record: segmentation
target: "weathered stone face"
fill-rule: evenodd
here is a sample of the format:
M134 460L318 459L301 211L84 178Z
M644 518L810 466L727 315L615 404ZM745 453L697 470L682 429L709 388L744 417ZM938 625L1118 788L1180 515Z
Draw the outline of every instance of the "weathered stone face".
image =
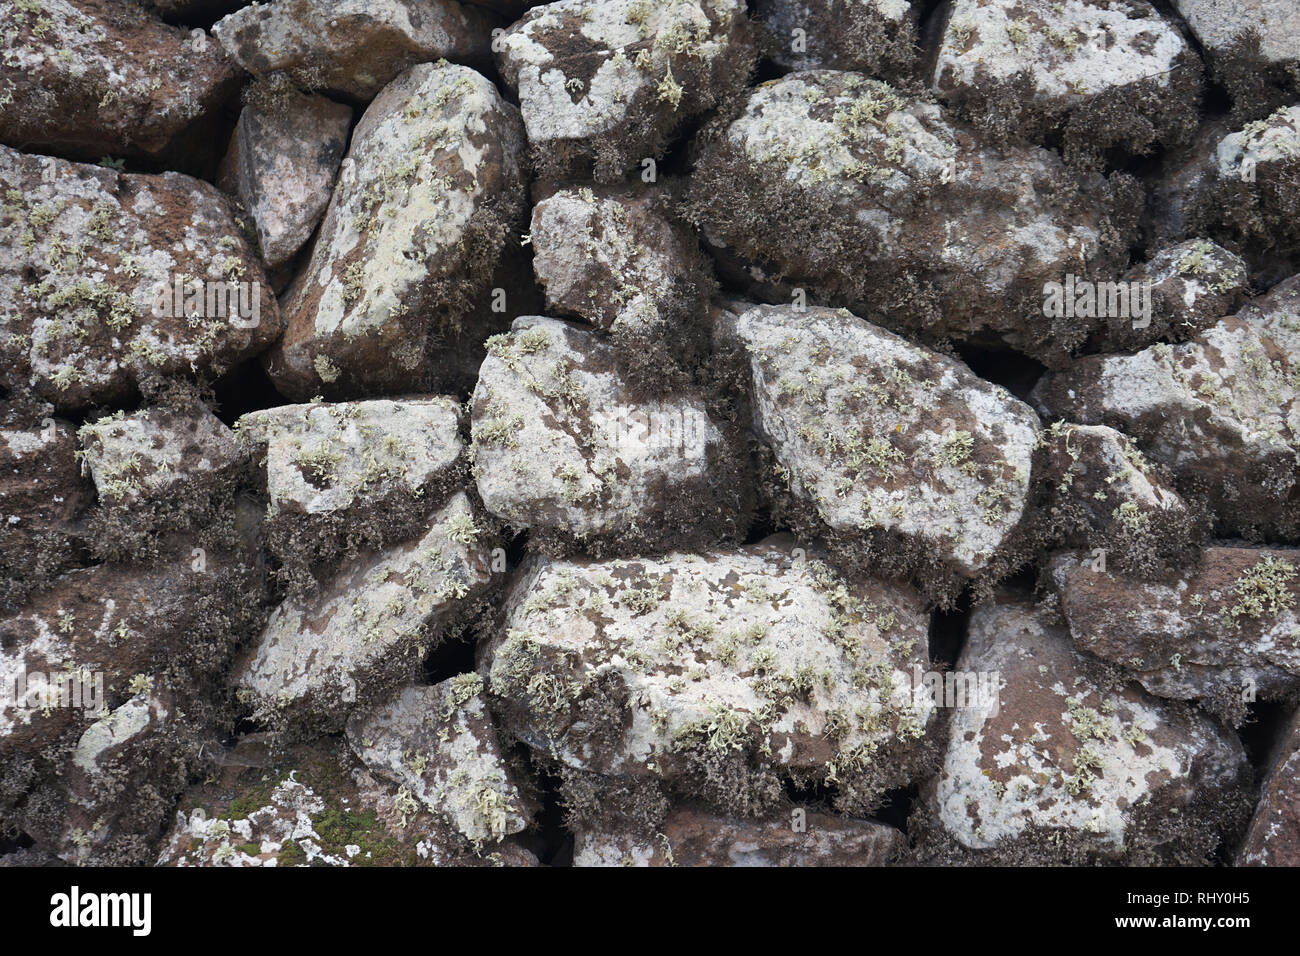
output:
M1090 356L1078 361L1071 370L1046 376L1036 387L1033 400L1046 414L1084 423L1110 425L1132 436L1149 458L1172 469L1186 498L1211 503L1221 534L1292 533L1297 524L1296 505L1291 501L1298 431L1290 354L1248 322L1228 317L1182 345L1157 344L1132 355Z
M833 69L858 71L893 81L909 76L915 66L917 37L916 24L920 5L906 0L758 0L753 6L756 24L767 36L772 60L787 70Z
M1115 273L1126 260L1115 240L1130 231L1113 182L1068 172L1056 154L1042 149L985 146L935 104L910 99L885 83L858 74L823 70L792 74L754 89L738 118L703 145L690 188L692 211L708 241L804 289L810 301L844 305L879 325L955 339L1000 336L1016 348L1053 363L1087 338L1090 323L1049 318L1043 310L1045 282L1062 281L1067 274Z
M530 814L503 758L485 701L482 677L467 673L432 686L409 685L391 693L366 712L354 714L347 727L348 740L356 753L375 773L405 788L431 811L444 816L455 830L476 845L498 841L527 827Z
M392 686L416 676L422 655L491 582L490 559L467 498L462 492L434 516L424 537L398 545L380 554L358 558L346 564L318 594L300 599L289 598L273 612L262 634L234 672L239 698L263 720L296 731L341 729L353 705L371 700Z
M0 142L34 152L51 152L92 161L105 155L192 162L196 147L217 132L222 107L237 91L236 71L210 36L165 25L137 5L104 0L44 0L8 3L0 13L0 29L5 54L0 63Z
M715 336L747 353L752 384L755 429L769 444L792 494L809 505L828 528L846 535L887 534L926 550L964 577L979 573L1002 547L1024 513L1039 422L1032 410L1002 389L979 379L959 362L911 344L844 311L733 304L734 312L721 317Z
M1237 858L1239 865L1256 866L1300 866L1300 717L1293 717L1272 757L1272 763L1261 789L1260 801Z
M0 226L0 383L9 388L29 388L63 411L130 399L142 381L195 374L213 378L267 347L281 331L276 303L255 253L237 227L229 202L212 185L177 173L143 176L0 149L0 191L4 196Z
M753 61L753 44L744 4L736 0L672 0L663 4L641 0L560 0L531 9L499 39L498 65L505 82L517 92L530 144L543 175L549 179L594 172L597 181L612 181L642 168L642 160L660 158L672 133L682 122L711 108L742 87Z
M835 784L845 805L870 806L884 788L897 783L919 759L933 704L910 693L914 668L927 667L927 621L913 589L869 579L843 581L821 562L794 551L789 539L735 550L607 562L535 560L518 575L505 599L504 626L483 650L481 668L508 730L536 751L569 767L607 775L659 780L728 806L730 810L768 805L775 782L784 777Z
M1070 554L1057 557L1050 569L1061 598L1061 606L1076 646L1123 667L1150 692L1161 697L1199 701L1238 721L1255 699L1283 697L1300 686L1300 622L1294 610L1300 590L1296 551L1240 547L1206 547L1194 572L1155 580L1093 569L1092 564Z
M306 243L325 211L347 143L352 114L351 108L322 96L295 94L285 97L275 110L251 103L243 108L224 161L218 185L241 201L256 224L263 262L270 271L286 265Z
M503 100L489 81L466 67L422 63L399 76L373 101L357 125L308 265L285 295L288 330L269 358L268 371L279 390L300 401L318 394L344 397L367 393L417 390L428 373L429 335L438 328L454 329L460 316L485 289L498 256L523 212L522 134L516 109Z
M657 839L628 832L583 831L576 835L574 866L858 866L880 866L888 864L907 847L903 832L874 821L849 820L795 808L791 818L769 821L739 820L688 808L672 812L665 821Z
M735 471L734 456L722 427L711 419L702 400L685 395L656 398L637 393L617 371L614 350L591 331L545 316L517 318L509 335L491 340L471 403L474 470L477 487L487 509L516 527L552 532L570 540L623 538L625 543L680 535L683 522L698 521L705 532L734 533L741 522L738 500L744 486L726 481Z
M303 87L333 90L359 100L368 100L410 66L445 59L461 62L486 63L493 18L471 6L443 0L276 0L271 3L246 6L221 19L213 28L214 35L232 59L256 77L286 70Z
M960 674L996 673L1001 688L996 707L964 706L952 710L950 740L941 772L922 794L944 831L961 846L974 851L1007 851L1031 839L1043 841L1044 857L1063 856L1076 844L1101 857L1122 857L1152 840L1157 848L1185 840L1194 852L1213 848L1212 821L1205 820L1208 794L1232 795L1245 783L1248 773L1244 752L1237 738L1206 717L1151 698L1133 687L1107 688L1097 683L1061 628L1052 625L1041 611L1024 602L1006 601L973 612L967 644L955 669ZM1156 838L1155 833L1173 814L1179 832Z

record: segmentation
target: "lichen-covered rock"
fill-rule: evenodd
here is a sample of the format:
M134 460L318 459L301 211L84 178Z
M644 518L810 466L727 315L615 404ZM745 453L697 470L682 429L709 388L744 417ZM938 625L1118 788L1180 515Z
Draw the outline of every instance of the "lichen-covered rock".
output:
M205 408L178 409L160 405L128 414L119 412L83 426L77 433L82 446L82 460L95 484L101 504L130 510L137 518L142 507L170 498L169 506L192 499L207 487L230 482L246 460L233 431Z
M1051 564L1051 574L1060 595L1062 609L1075 646L1123 667L1151 693L1166 698L1200 701L1236 723L1244 718L1246 706L1258 697L1278 699L1300 688L1300 620L1294 608L1300 589L1296 551L1239 547L1206 547L1198 566L1190 573L1154 578L1116 573L1113 567L1098 571L1086 556L1061 555Z
M284 567L293 572L336 563L341 556L385 546L420 533L429 514L442 504L464 474L460 405L451 397L435 396L338 403L279 406L244 415L237 423L238 434L262 464L268 507L265 529L268 546Z
M940 774L921 790L925 805L947 837L968 851L987 851L978 859L1011 862L1021 853L1040 863L1122 858L1129 862L1201 862L1217 841L1217 827L1249 776L1245 754L1237 738L1206 717L1179 705L1155 700L1133 686L1105 686L1070 644L1068 634L1048 621L1042 611L1020 601L1006 600L973 611L967 643L955 668L959 674L994 673L1002 686L996 708L981 704L952 709L950 741Z
M273 111L254 103L244 106L227 152L218 184L245 205L256 226L263 261L270 271L286 265L307 242L326 209L347 143L352 114L351 108L322 96L292 93Z
M234 68L208 36L165 25L136 4L105 0L15 0L0 8L0 142L27 150L48 151L92 161L108 155L199 164L220 126L222 108L239 86Z
M433 517L425 535L376 555L364 555L347 562L316 594L300 598L290 597L274 611L260 637L238 665L233 676L239 698L263 723L293 731L342 729L353 704L365 704L395 685L417 676L423 653L459 624L491 582L490 555L467 497L461 492Z
M892 571L921 567L940 591L950 576L971 577L988 567L1005 547L1024 514L1039 423L1033 411L1002 388L978 378L961 362L916 346L843 310L735 304L720 316L715 333L721 344L745 354L752 382L753 426L770 447L791 495L837 540L840 550L889 565Z
M1281 107L1272 114L1224 137L1211 157L1214 178L1216 211L1244 239L1261 244L1265 249L1276 248L1280 254L1294 254L1300 247L1300 198L1294 184L1300 173L1300 105Z
M534 206L530 234L537 280L545 287L548 311L558 314L578 316L611 333L629 372L649 382L665 380L673 366L689 369L704 348L704 324L699 321L713 280L694 236L668 210L668 196L661 191L580 187L559 190Z
M1231 316L1180 345L1156 344L1133 355L1086 356L1067 371L1047 375L1035 388L1032 399L1047 416L1083 423L1109 425L1132 437L1151 460L1172 470L1180 493L1195 505L1208 502L1215 514L1217 532L1226 536L1294 535L1300 527L1300 508L1295 501L1297 440L1300 433L1291 355L1249 323Z
M1218 0L1173 0L1173 6L1181 14L1206 53L1210 63L1231 92L1237 113L1248 116L1275 107L1278 96L1300 92L1300 9L1290 0L1245 0L1229 3Z
M355 712L347 725L347 739L360 759L375 773L401 786L428 809L445 817L453 828L473 844L494 843L527 827L531 814L501 752L483 691L482 677L470 673L430 686L408 685L384 697L368 710Z
M796 287L812 302L844 306L882 326L920 331L937 339L1000 339L1051 364L1088 338L1089 322L1044 315L1044 284L1095 272L1109 278L1127 267L1127 239L1133 231L1132 214L1142 205L1131 180L1070 173L1055 153L1044 149L982 146L967 129L952 124L938 105L907 97L885 83L850 72L807 71L765 83L752 92L736 120L703 136L689 191L691 211L711 243Z
M140 863L147 854L147 830L158 827L187 777L202 740L213 733L222 698L221 677L239 643L256 633L265 619L265 574L255 544L256 517L241 509L231 527L167 540L156 558L136 563L111 562L67 573L0 623L0 686L6 688L0 713L0 810L43 843L63 855L77 853L73 830L91 834L94 862ZM73 771L78 752L97 752L118 739L136 741L103 765L109 774L79 778ZM162 703L148 721L136 721L145 713L135 704L94 731L95 723L143 693ZM106 814L118 822L100 834L79 815L88 804L99 809L88 817L92 824ZM135 728L128 733L104 735L119 724ZM141 777L130 768L139 760Z
M421 389L434 350L430 332L453 329L486 288L502 249L517 228L523 215L523 134L516 109L501 98L490 81L464 66L420 63L397 78L370 104L357 126L308 264L284 297L288 330L269 358L268 372L280 391L294 400Z
M78 553L86 538L81 518L94 499L93 485L82 475L75 432L70 423L55 418L53 407L46 403L1 402L0 407L0 611L19 605L32 589L44 585L51 577L80 563Z
M1194 560L1201 537L1198 521L1166 475L1150 463L1129 437L1106 426L1078 425L1059 420L1041 433L1039 453L1034 466L1035 506L1032 522L1045 547L1052 550L1068 547L1087 548L1103 562L1132 573L1145 574Z
M236 225L229 201L211 185L178 173L145 176L25 154L0 146L0 384L10 388L29 388L62 410L79 410L95 404L129 401L142 384L168 375L214 378L265 347L281 332L276 303L255 252Z
M754 58L752 31L741 0L560 0L530 10L494 43L502 79L516 92L535 159L544 178L574 177L613 181L630 172L643 170L643 160L661 158L674 131L687 120L714 107L744 87Z
M796 808L790 817L779 820L753 821L720 816L687 807L671 812L654 838L630 832L580 831L575 838L574 865L580 867L603 866L786 867L809 866L882 866L890 863L907 849L906 835L891 826L868 820L849 820Z
M1201 77L1200 60L1172 23L1164 19L1147 0L956 0L948 6L947 20L931 78L935 93L997 134L1037 138L1063 134L1066 156L1100 165L1104 150L1117 145L1137 153L1150 153L1156 145L1185 141L1195 129Z
M450 0L274 0L270 3L254 3L230 14L215 24L212 32L233 60L257 77L286 71L299 87L332 90L362 101L372 99L380 90L410 66L444 59L481 64L489 62L490 31L496 20L484 12Z
M1250 302L1237 313L1237 317L1247 322L1263 336L1271 339L1291 355L1300 355L1300 274L1281 282L1271 288L1267 294Z
M511 838L479 850L420 805L409 791L374 777L339 738L325 737L306 743L273 749L265 734L243 734L231 749L216 748L206 780L186 790L158 857L158 865L238 867L267 866L537 866L537 858Z
M894 81L908 77L914 69L917 57L917 20L921 5L907 0L758 0L753 6L755 22L764 34L764 51L777 65L789 70L825 69L852 70Z
M925 764L925 737L934 701L912 692L914 672L928 667L927 619L915 590L865 577L846 582L787 538L734 550L606 562L533 560L518 575L504 601L502 630L479 650L490 693L499 701L503 726L537 753L564 766L605 776L654 781L735 815L754 815L772 807L784 780L833 785L839 807L871 810L887 788L906 784Z
M1255 866L1300 866L1300 711L1296 711L1272 755L1269 769L1262 786L1259 803L1237 857L1238 865Z
M594 331L555 319L534 316L517 318L510 334L492 339L471 403L474 472L479 493L488 510L516 527L530 529L562 543L581 542L598 549L604 544L629 549L695 538L703 540L743 536L747 516L745 484L729 431L710 417L703 399L687 395L659 397L641 395L618 373L615 350Z
M1089 342L1089 351L1107 352L1137 350L1159 341L1183 341L1235 311L1251 285L1249 270L1242 258L1207 239L1191 239L1160 249L1145 262L1134 267L1119 280L1130 289L1129 315L1108 314L1102 318L1101 327ZM1138 294L1149 310L1145 315L1132 307L1133 289L1142 286Z

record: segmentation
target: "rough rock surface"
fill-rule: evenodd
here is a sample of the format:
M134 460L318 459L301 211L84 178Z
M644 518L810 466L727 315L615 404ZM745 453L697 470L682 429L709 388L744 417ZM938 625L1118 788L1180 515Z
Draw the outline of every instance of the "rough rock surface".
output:
M0 7L0 142L31 151L54 152L86 160L97 160L105 154L183 162L194 160L220 126L220 110L237 89L236 71L209 36L165 25L135 4L104 0L17 0Z
M578 316L612 333L629 371L648 381L661 381L674 363L689 368L702 350L704 325L698 321L712 283L711 272L695 237L673 217L664 191L579 187L559 190L534 206L529 236L535 252L533 265L539 283L545 287L548 312Z
M618 372L614 349L589 329L546 317L520 317L508 335L491 340L471 402L474 476L486 509L514 526L546 533L561 541L611 540L624 549L680 536L684 526L695 525L701 538L736 537L744 531L744 487L730 435L710 417L702 399L686 396L641 396Z
M418 390L428 373L431 329L455 327L461 315L485 289L504 243L522 216L523 192L522 168L523 136L517 113L485 78L464 66L421 63L396 78L369 106L357 126L307 266L286 295L287 332L270 355L268 370L278 389L296 401L316 396L349 397L361 392Z
M1211 794L1227 802L1249 778L1245 755L1236 737L1203 715L1155 700L1134 687L1100 685L1061 628L1052 625L1041 611L1024 602L1005 600L973 612L967 644L955 668L959 674L993 673L1002 687L996 707L962 706L952 709L950 741L941 771L922 795L943 831L961 847L1010 860L1016 851L1034 845L1045 859L1125 858L1131 862L1197 860L1215 847L1215 808Z
M851 72L807 71L765 83L752 92L736 120L704 137L690 189L692 214L711 243L806 292L809 301L842 306L887 327L920 331L937 338L1002 338L1015 347L1047 362L1057 362L1088 336L1089 323L1044 316L1043 284L1097 271L1109 278L1124 268L1132 207L1139 205L1131 181L1068 172L1057 155L1045 149L983 146L970 131L952 123L939 106L906 96L885 83Z
M536 752L574 770L659 782L736 815L751 815L773 805L783 779L834 784L840 806L872 809L885 788L898 783L924 759L926 733L933 702L912 692L913 671L928 667L927 620L914 590L864 577L846 582L788 538L736 550L606 562L535 560L518 574L504 600L504 626L483 648L481 668L506 728Z
M538 166L545 179L593 173L597 181L614 181L633 171L644 172L643 160L661 157L674 131L685 121L715 106L743 87L754 59L752 32L741 0L560 0L531 9L494 44L502 77L518 95L522 115Z
M176 172L147 177L0 149L0 359L0 385L29 388L62 410L79 410L102 402L128 402L141 384L164 376L217 376L265 347L281 332L276 303L255 252L238 228L228 200L211 185Z
M325 212L346 146L352 115L351 108L322 96L294 94L273 111L252 103L243 108L224 161L219 185L243 204L256 224L262 259L270 271L287 264L306 243Z
M72 424L54 418L52 406L45 403L0 403L0 580L0 611L20 604L32 588L45 584L55 575L79 563L78 553L84 542L82 515L94 499L93 485L83 476L77 457L78 445Z
M234 678L240 700L263 721L293 731L341 729L353 704L363 705L396 684L417 676L423 653L457 624L491 580L490 557L465 494L459 493L433 517L425 535L376 555L363 555L345 564L317 595L287 599L272 614L262 634L237 666Z
M793 495L854 552L892 554L898 565L973 577L991 563L1020 522L1026 503L1039 422L1033 411L1003 389L978 378L961 362L916 346L843 310L735 304L718 319L716 338L745 355L752 383L754 427L772 449L778 469Z
M1119 146L1144 154L1158 145L1185 141L1195 128L1200 84L1200 61L1175 27L1145 0L953 0L931 78L935 93L996 134L1035 137L1063 134L1066 156L1100 163L1101 155L1108 147Z
M1263 336L1271 339L1292 356L1300 353L1300 276L1294 276L1272 287L1267 294L1251 301L1237 313L1238 317L1248 323Z
M206 781L187 789L159 855L158 865L241 867L264 866L536 866L537 858L510 838L478 851L414 800L410 793L372 775L341 740L331 737L276 750L266 734L244 734L232 749L217 748Z
M1131 436L1150 459L1173 470L1179 491L1192 502L1210 502L1220 534L1258 537L1262 534L1292 535L1300 525L1297 509L1295 463L1299 430L1292 355L1249 323L1232 316L1180 345L1157 344L1132 355L1088 356L1067 371L1046 376L1035 388L1034 401L1045 414L1081 423L1110 425Z
M1300 866L1300 711L1291 721L1271 758L1271 766L1262 786L1259 804L1239 853L1239 865L1262 866Z
M442 814L454 829L475 845L494 843L527 827L530 815L502 755L488 710L481 677L471 672L430 686L408 685L387 696L366 712L354 713L347 727L347 738L360 759L377 774L401 786L433 812Z
M1067 547L1086 548L1101 561L1112 563L1120 569L1141 574L1185 563L1196 556L1201 534L1198 520L1164 474L1145 457L1129 437L1106 426L1075 425L1061 420L1043 431L1034 468L1036 514L1033 519L1044 546L1049 550Z
M1300 687L1300 621L1294 609L1300 589L1296 551L1218 546L1203 549L1199 566L1192 572L1156 580L1094 569L1091 563L1072 555L1059 556L1051 565L1051 574L1060 594L1061 608L1076 646L1123 667L1152 694L1169 698L1200 701L1239 722L1247 705L1258 698L1284 697Z
M427 515L442 504L463 472L464 445L460 433L461 412L458 403L450 397L434 396L328 404L286 405L247 414L237 422L238 433L261 464L268 506L265 530L269 549L288 569L337 563L338 556L385 545L419 534Z
M769 821L738 820L688 808L671 812L655 839L628 832L579 832L575 839L574 866L689 866L704 867L885 866L907 848L903 832L876 821L849 820L796 808L791 818Z
M1206 52L1212 65L1231 91L1239 114L1258 113L1261 106L1275 101L1278 95L1300 93L1300 9L1288 0L1245 0L1229 3L1222 0L1173 0L1173 4Z
M915 67L917 38L916 21L921 4L900 0L758 0L753 6L755 21L764 35L764 51L777 65L789 70L825 69L852 70L893 81L909 76Z
M483 65L489 60L490 29L495 20L483 11L447 0L275 0L243 7L214 24L213 34L232 59L256 77L286 71L300 87L331 90L362 101L370 99L395 78L412 65L446 59Z

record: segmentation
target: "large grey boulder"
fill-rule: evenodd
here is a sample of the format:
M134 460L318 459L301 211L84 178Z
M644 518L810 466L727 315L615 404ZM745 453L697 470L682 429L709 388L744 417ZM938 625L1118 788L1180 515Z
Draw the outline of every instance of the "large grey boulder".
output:
M908 0L758 0L753 6L755 24L759 27L764 54L786 70L829 69L852 70L896 82L910 76L917 61L917 20L924 5Z

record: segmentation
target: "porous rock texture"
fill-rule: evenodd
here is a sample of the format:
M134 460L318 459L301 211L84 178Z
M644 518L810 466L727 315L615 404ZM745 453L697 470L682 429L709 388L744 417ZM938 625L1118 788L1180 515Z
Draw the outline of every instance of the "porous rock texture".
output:
M1291 0L15 0L0 3L0 866L792 866L1297 865L1297 752L1300 739L1300 23Z

